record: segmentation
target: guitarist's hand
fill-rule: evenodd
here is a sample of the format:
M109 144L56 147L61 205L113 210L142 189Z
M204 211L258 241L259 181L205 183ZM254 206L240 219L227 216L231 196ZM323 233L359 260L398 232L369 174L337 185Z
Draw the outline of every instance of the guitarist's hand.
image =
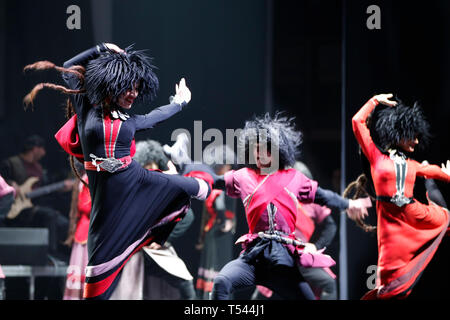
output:
M70 179L66 179L65 181L64 179L64 187L62 189L63 192L66 192L72 190L73 187L75 183L75 180Z
M14 181L13 182L12 180L11 185L15 190L15 199L19 197L22 198L23 196L19 185Z

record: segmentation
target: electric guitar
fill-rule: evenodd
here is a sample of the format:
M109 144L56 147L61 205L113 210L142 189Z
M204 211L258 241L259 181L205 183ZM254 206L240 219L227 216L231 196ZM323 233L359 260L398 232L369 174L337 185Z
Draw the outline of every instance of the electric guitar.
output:
M29 177L19 188L20 192L19 192L12 205L10 210L7 215L7 219L14 219L19 215L22 210L29 208L33 206L31 199L43 196L52 193L61 189L65 186L65 180L32 190L32 186L40 179L36 177Z

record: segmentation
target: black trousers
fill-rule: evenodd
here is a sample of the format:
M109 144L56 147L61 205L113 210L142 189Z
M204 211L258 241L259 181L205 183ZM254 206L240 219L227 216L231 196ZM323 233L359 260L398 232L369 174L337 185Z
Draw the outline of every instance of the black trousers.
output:
M278 293L284 300L315 300L315 296L310 287L301 274L298 266L290 267L282 265L274 266L268 266L263 260L253 263L246 262L240 255L240 257L226 264L215 278L212 294L212 300L226 300L230 299L230 294L236 290L257 285L262 285Z

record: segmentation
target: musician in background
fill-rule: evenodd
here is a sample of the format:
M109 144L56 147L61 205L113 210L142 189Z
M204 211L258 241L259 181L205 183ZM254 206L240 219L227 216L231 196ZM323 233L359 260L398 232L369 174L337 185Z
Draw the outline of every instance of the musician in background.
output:
M13 202L15 194L14 188L7 184L0 174L0 227L3 227L3 222L6 217L6 215L9 211ZM0 300L5 300L5 276L2 270L1 263L0 266Z
M38 179L32 186L33 191L47 183L46 178L45 171L39 161L46 155L44 139L37 135L31 135L26 140L20 154L7 158L0 163L0 174L6 181L10 185L15 189L15 203L19 203L25 196L20 187L25 184L32 177L36 177ZM40 206L32 201L33 205L20 211L20 213L14 217L7 215L4 221L5 227L32 227L47 228L49 233L49 254L54 257L60 260L68 260L67 249L62 244L65 239L68 227L68 218L57 211L47 206ZM63 191L69 191L74 183L69 179L64 182L64 186L60 189Z

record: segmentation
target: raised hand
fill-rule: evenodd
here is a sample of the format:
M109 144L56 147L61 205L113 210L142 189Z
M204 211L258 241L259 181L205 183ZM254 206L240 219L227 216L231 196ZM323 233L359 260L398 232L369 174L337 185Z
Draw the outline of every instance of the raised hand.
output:
M447 160L446 164L446 166L443 162L441 168L443 172L450 176L450 160Z
M393 96L393 94L380 94L373 97L380 103L388 106L393 107L397 105L397 103L396 101L392 101L390 100Z
M179 83L180 84L176 84L175 89L176 92L174 97L173 98L172 102L180 104L184 102L189 103L191 99L191 93L186 84L185 78L182 78Z
M111 43L105 43L104 45L110 50L117 53L124 53L125 51L116 45Z

